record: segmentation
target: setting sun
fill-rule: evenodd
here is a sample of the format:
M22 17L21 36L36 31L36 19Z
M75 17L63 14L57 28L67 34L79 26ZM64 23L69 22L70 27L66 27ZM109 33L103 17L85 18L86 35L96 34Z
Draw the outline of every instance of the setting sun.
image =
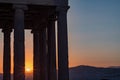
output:
M28 72L26 73L31 72L32 72L32 69L28 67L26 69L25 67L25 72Z

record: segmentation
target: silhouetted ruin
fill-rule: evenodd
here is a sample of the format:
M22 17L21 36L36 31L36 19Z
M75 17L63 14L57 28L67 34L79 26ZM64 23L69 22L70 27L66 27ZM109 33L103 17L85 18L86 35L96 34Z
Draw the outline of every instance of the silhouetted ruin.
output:
M58 80L69 80L68 61L68 45L67 26L67 11L69 8L68 4L68 0L0 0L0 30L1 28L4 35L4 49L3 56L4 54L3 63L3 80L10 80L11 64L11 55L10 36L13 29L14 31L14 72L13 76L14 80L25 80L25 57L24 30L26 29L30 29L32 34L33 34L33 48L34 50L33 55L34 53L33 60L34 64L33 62L34 67L33 72L33 80L55 80L57 79L56 68L56 42L58 46ZM55 20L57 23L57 40L59 41L56 41L55 24Z

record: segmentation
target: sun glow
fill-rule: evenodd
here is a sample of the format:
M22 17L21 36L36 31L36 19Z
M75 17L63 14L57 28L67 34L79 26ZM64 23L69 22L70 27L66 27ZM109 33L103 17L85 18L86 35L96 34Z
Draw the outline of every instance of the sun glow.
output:
M32 72L32 68L28 67L26 67L25 70L26 73L31 73Z
M32 70L30 68L26 68L26 71L29 72Z

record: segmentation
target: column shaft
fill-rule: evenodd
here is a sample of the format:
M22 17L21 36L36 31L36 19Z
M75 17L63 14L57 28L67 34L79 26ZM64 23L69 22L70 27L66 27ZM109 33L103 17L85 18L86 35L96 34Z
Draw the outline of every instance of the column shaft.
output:
M41 30L40 33L40 38L39 36L40 40L40 80L47 80L48 76L47 78L47 58L46 47L47 49L46 44L46 28L45 28Z
M24 5L14 5L15 13L14 29L14 80L19 80L17 79L21 80L25 80L25 52L24 48L25 50L24 41L24 9L27 7Z
M11 50L10 45L10 36L11 30L8 29L4 30L3 28L4 36L4 48L3 61L3 80L11 80L11 51L10 48Z
M49 22L48 27L48 66L49 64L48 69L48 79L51 80L56 80L57 79L56 68L56 43L55 30L55 21L53 20Z
M58 10L60 10L58 14L58 80L69 80L69 75L68 60L68 42L67 27L67 11L64 6L63 9L61 6L60 9Z
M39 35L38 31L33 31L33 43L34 49L33 62L33 80L40 80L40 76L39 75L40 71L39 67L40 69L39 59L40 61L39 56Z

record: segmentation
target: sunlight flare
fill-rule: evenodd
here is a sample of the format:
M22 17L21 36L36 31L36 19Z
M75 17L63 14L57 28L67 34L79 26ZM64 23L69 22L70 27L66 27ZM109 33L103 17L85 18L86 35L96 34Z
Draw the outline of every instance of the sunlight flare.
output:
M25 70L26 73L31 73L32 72L32 68L28 67L26 67Z

